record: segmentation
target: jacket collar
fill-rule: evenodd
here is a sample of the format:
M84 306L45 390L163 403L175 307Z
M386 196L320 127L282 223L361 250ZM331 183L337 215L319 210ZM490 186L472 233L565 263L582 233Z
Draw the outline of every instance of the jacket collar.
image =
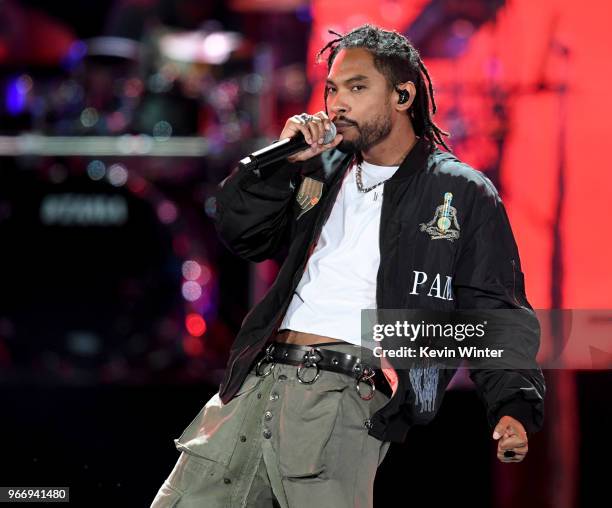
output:
M302 174L306 176L310 174L318 174L324 182L330 183L337 180L334 176L343 175L348 170L355 155L344 153L336 149L333 149L320 155L302 164L303 166ZM401 181L426 168L428 163L429 157L437 152L438 150L431 151L429 141L420 137L402 162L397 170L388 181Z
M429 157L436 151L431 152L431 145L429 141L422 137L420 137L400 165L397 171L392 176L388 181L395 181L404 180L410 177L415 173L424 170L427 166Z

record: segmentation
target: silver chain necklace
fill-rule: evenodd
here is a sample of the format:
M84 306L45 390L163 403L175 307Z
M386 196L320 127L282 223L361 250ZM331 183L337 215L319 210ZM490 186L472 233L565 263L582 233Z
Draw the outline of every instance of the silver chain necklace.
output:
M356 181L357 187L359 192L366 193L381 185L387 181L390 177L370 187L364 188L362 181L362 170L361 163L358 161L356 171ZM404 155L401 160L403 161L407 155L412 149L419 139L419 137L416 137L408 150Z
M366 188L364 188L362 181L362 172L361 163L358 163L356 170L356 182L358 191L362 193L366 193L381 185L387 181L390 177L376 184Z

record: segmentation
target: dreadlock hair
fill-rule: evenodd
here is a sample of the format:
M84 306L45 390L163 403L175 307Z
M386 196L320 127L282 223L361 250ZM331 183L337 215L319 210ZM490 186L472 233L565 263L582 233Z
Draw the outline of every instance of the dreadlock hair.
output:
M328 73L340 49L363 48L369 51L373 56L375 66L379 72L385 76L390 88L396 88L398 84L411 81L416 85L416 96L409 110L412 125L416 135L426 138L429 142L432 150L436 143L443 146L446 150L450 151L442 136L451 136L448 132L442 130L432 121L432 116L437 110L431 78L417 50L406 37L395 31L388 31L369 24L364 24L343 35L331 30L327 31L338 37L325 45L316 55L317 63L321 61L322 55L328 50L327 68ZM327 105L327 88L325 94L325 102Z

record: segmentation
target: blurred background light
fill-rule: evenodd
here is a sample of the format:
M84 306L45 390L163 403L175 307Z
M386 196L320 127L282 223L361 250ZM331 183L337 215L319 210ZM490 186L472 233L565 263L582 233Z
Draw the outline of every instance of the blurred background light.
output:
M197 301L202 295L202 288L198 282L192 281L187 281L182 284L182 293L185 300L192 302Z
M106 173L106 166L102 161L98 160L92 160L87 166L87 174L92 180L97 181L101 180L105 177Z
M193 260L188 260L183 263L182 268L182 272L185 279L190 280L195 280L199 278L201 273L202 273L202 269L199 263Z
M176 207L172 202L167 200L163 200L157 207L157 213L160 221L165 224L171 224L176 220L178 215L178 211Z
M128 173L126 168L122 164L116 163L109 167L107 176L109 181L113 186L118 187L125 185L128 179Z
M172 134L172 127L170 123L164 120L161 120L154 124L153 131L153 137L158 141L165 141L169 139Z
M96 109L92 107L88 107L82 111L80 118L81 122L85 128L90 128L95 126L99 119L98 113Z
M186 316L185 323L186 328L189 333L193 336L199 337L205 334L207 328L206 323L204 319L200 314L193 313Z

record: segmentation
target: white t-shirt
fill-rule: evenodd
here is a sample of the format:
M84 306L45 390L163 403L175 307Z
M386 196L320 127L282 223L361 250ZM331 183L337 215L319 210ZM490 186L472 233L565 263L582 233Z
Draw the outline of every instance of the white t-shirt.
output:
M279 330L287 329L327 336L361 346L361 309L376 309L376 279L380 261L379 240L380 217L384 184L366 193L359 192L356 183L356 166L352 165L346 173L329 217L323 227L318 242L308 261L302 277L294 293ZM377 166L363 161L362 165L362 184L366 188L391 177L400 166Z

